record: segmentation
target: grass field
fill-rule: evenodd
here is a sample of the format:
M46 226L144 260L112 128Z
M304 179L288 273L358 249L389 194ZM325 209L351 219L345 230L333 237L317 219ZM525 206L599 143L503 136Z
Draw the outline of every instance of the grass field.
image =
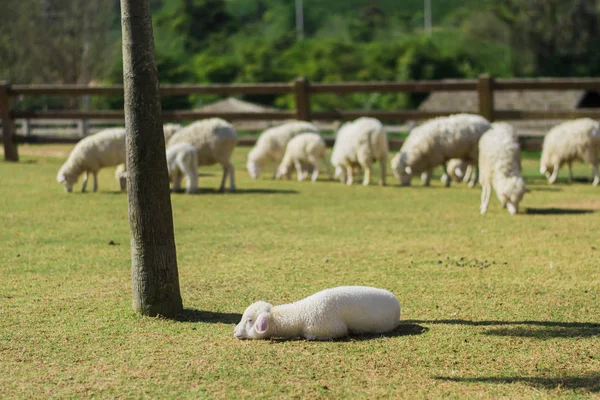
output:
M61 146L22 146L20 164L0 164L0 397L11 398L215 398L600 398L600 189L581 181L567 186L563 174L558 185L548 186L537 173L538 165L534 158L523 160L529 189L522 204L522 213L512 218L493 196L487 216L478 215L480 190L458 185L446 190L436 179L432 188L399 188L390 175L388 187L344 186L336 182L298 183L294 181L250 180L243 164L248 149L236 149L238 194L214 194L220 178L219 167L201 169L201 195L172 194L180 280L186 312L176 320L139 317L131 311L130 255L126 195L118 192L112 169L101 171L99 193L65 193L54 178L70 147ZM327 342L309 342L301 340L236 341L232 332L246 306L261 298L277 304L296 300L327 287L356 284L383 287L395 293L402 305L402 324L397 331L383 337L366 336ZM591 168L578 164L576 176L589 177Z

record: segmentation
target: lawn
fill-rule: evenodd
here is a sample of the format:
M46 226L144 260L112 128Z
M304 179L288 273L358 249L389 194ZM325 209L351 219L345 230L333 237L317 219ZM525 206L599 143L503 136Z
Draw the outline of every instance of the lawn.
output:
M176 320L141 317L131 311L130 253L126 195L118 192L112 168L100 172L98 193L65 193L54 177L69 151L69 146L21 146L22 163L0 163L0 276L0 397L12 398L233 398L600 398L600 190L581 180L567 186L564 172L557 185L549 186L540 178L535 153L523 161L529 189L518 216L511 217L493 196L487 215L478 215L480 191L462 184L446 189L436 179L432 187L400 188L390 174L387 187L346 186L323 179L317 182L273 181L265 174L254 182L244 169L246 148L236 148L235 161L239 193L216 194L221 172L218 167L201 168L201 195L172 194L180 282L186 311ZM300 340L237 341L232 332L246 306L260 298L276 304L294 301L327 287L356 284L386 288L396 294L402 306L401 327L390 335L354 337L342 341L312 342ZM575 175L589 179L591 168L580 164Z

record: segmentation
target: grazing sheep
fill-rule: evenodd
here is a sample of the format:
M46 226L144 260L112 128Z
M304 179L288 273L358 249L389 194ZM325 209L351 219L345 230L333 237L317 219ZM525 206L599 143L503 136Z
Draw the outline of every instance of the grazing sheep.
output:
M300 133L313 132L318 134L318 130L313 124L303 121L292 121L281 125L267 129L261 133L255 145L248 154L247 163L247 169L252 178L257 179L261 171L266 163L271 161L275 163L275 171L272 178L276 178L277 173L277 169L284 155L287 144L292 138Z
M84 173L84 180L82 184L82 192L85 192L89 175L91 173L94 179L93 188L94 193L98 190L97 175L98 171L102 168L118 165L125 162L125 128L109 128L84 138L77 143L71 152L67 160L60 169L57 175L57 181L63 184L66 191L71 192L80 175Z
M172 183L172 189L175 193L180 190L182 177L185 176L186 182L186 188L185 192L189 194L193 193L197 190L198 184L198 169L197 150L191 145L184 142L180 142L168 148L166 152L167 165L170 179Z
M391 164L394 175L400 180L401 185L406 186L410 185L412 174L427 172L424 186L429 186L433 169L439 165L443 166L444 172L447 176L445 163L452 158L458 158L473 164L477 163L478 157L478 142L481 135L490 128L490 123L482 116L467 114L456 114L451 116L432 119L413 129L400 150L392 160ZM476 167L475 177L471 179L470 188L475 185L478 172ZM446 180L446 186L450 186L451 180Z
M370 181L372 163L379 160L381 172L381 178L378 185L386 185L386 171L388 152L388 143L387 136L380 121L373 118L362 117L351 122L344 124L336 134L336 138L332 152L331 159L331 163L335 169L335 177L340 179L341 182L350 185L353 183L353 170L358 167L364 169L363 185L368 185Z
M572 161L579 160L591 164L593 171L593 185L596 186L600 183L600 178L598 170L598 154L600 151L600 124L592 119L585 118L565 122L554 127L547 133L544 139L540 165L540 173L545 174L550 184L556 181L558 173L560 167L567 163L569 171L568 182L572 183Z
M217 163L223 166L223 174L219 191L224 192L225 182L228 175L230 178L230 191L235 191L234 167L230 160L233 151L237 142L237 134L231 124L224 120L217 118L211 118L194 122L176 132L171 138L168 143L167 149L175 144L183 142L188 143L196 149L197 153L198 166L212 165Z
M284 156L278 168L276 176L278 179L285 175L289 180L291 173L292 167L295 167L298 181L302 181L308 169L312 167L312 172L311 181L316 182L319 173L321 162L324 162L327 168L330 179L332 179L331 169L326 158L326 146L325 142L318 133L300 133L288 142Z
M286 338L303 337L309 340L326 340L346 336L351 333L355 334L370 333L385 333L393 330L399 325L400 311L400 304L394 295L389 291L376 288L360 286L343 286L323 290L299 301L289 304L275 306L263 301L256 302L246 309L239 324L235 327L234 336L238 339L265 339L273 337L281 337Z
M511 215L518 213L519 204L527 190L521 174L521 163L519 143L512 126L506 123L494 123L489 131L483 134L479 142L479 160L480 182L482 189L480 211L482 215L486 212L491 195L492 187L495 191L502 206L507 208Z

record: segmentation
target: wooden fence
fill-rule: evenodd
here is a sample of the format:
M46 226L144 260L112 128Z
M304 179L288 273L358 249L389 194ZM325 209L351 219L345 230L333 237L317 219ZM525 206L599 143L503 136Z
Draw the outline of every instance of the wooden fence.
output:
M347 110L315 111L311 109L311 95L325 93L338 95L375 92L386 93L408 92L413 93L425 93L437 91L474 91L478 93L479 114L490 120L568 119L586 117L600 119L600 109L570 110L497 110L494 106L494 92L505 90L577 90L600 91L600 78L569 78L561 79L551 78L529 79L494 79L488 75L482 75L478 79L399 82L310 83L304 78L299 78L290 83L185 85L161 85L161 95L218 94L294 94L297 109L259 112L222 112L218 113L192 110L163 111L163 120L168 121L194 120L210 117L220 117L231 121L242 120L282 120L295 118L302 120L350 120L363 116L373 117L386 121L422 120L457 112L457 110L448 110L433 112L414 110L393 110L389 111L367 110ZM124 121L123 110L73 110L17 111L11 109L11 100L16 97L27 96L86 96L123 95L123 87L119 85L95 87L82 85L11 85L6 82L0 82L0 118L2 122L5 161L19 161L17 143L45 143L72 142L79 139L44 138L36 135L20 136L15 135L15 119L54 119L67 120L106 119ZM249 138L241 142L250 146L254 141ZM391 143L391 148L397 148L400 143Z

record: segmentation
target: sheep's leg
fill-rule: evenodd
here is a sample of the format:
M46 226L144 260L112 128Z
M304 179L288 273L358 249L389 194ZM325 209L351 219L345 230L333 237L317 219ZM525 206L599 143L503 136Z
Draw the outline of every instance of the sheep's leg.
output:
M600 184L600 179L598 167L598 161L596 160L593 164L592 166L593 170L593 178L594 176L593 182L593 186L598 186L599 182Z
M223 171L221 183L219 187L218 192L224 192L225 184L226 179L228 175L229 164L223 164L222 167L223 167Z
M471 178L468 185L470 188L474 188L476 186L479 175L479 168L478 166L474 166L473 168L472 166L472 171L470 172Z
M480 212L482 215L486 213L488 205L490 200L491 194L491 185L487 184L483 184L485 185L482 185L482 190L481 199Z
M473 168L472 164L469 164L466 169L465 173L461 181L462 182L470 181L471 176L473 172Z
M385 186L386 185L387 165L387 159L384 158L379 161L380 165L381 173L381 178L379 182L380 187L381 186Z
M424 186L430 186L431 179L432 175L432 169L430 169L425 172L424 181ZM423 174L422 177L423 179Z
M196 192L198 185L198 176L197 163L193 162L191 166L190 163L186 163L183 159L177 159L178 170L177 170L179 178L179 186L181 181L181 171L185 175L186 185L186 193L190 194Z
M452 180L447 171L447 167L445 162L443 165L442 163L443 176L447 177L446 178L445 183L445 187L450 187L452 182Z
M354 176L353 175L353 170L351 165L350 164L346 164L346 170L347 174L346 183L348 185L352 185Z
M331 182L334 178L332 168L329 162L325 156L324 155L322 160L323 162L326 166L329 179Z
M371 165L368 164L363 167L364 171L363 185L368 186L370 182L371 172Z
M235 178L235 169L233 163L229 162L228 165L228 170L230 181L230 186L229 190L230 192L234 192L236 191Z
M293 162L296 170L297 175L297 179L300 183L303 179L303 174L302 167L301 163L297 160Z
M87 171L84 172L84 177L82 185L82 193L85 192L88 180L88 177L89 175Z
M172 190L173 192L177 192L180 190L181 186L181 182L182 178L180 170L178 168L174 168L176 169L172 171L171 177L172 181Z
M92 172L93 176L93 192L97 192L98 187L97 172L95 171Z
M571 184L573 180L572 167L572 162L568 162L568 183Z
M310 155L309 160L313 168L311 179L312 182L316 182L319 174L320 168L320 159L312 156L311 157Z
M559 165L557 163L554 167L553 171L549 179L548 180L550 184L552 184L556 181L558 174L559 169Z

